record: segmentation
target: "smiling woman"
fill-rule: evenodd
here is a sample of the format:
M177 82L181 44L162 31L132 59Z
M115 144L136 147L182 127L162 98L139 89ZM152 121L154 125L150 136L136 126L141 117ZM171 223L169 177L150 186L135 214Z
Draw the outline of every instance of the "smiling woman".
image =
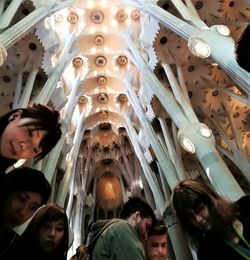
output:
M3 176L6 169L20 159L28 159L35 158L36 162L42 158L51 151L61 137L61 132L59 120L60 116L58 111L51 108L40 104L34 104L26 108L15 109L7 113L0 118L0 176Z

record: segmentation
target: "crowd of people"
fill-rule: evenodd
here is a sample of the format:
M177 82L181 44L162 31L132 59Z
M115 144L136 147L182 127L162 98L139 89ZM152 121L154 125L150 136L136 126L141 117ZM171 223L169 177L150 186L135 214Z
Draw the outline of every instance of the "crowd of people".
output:
M14 168L7 173L7 168L13 165L18 159L33 159L38 161L51 151L61 137L60 120L59 112L42 104L36 104L32 106L14 110L0 117L0 259L5 260L23 259L52 260L65 260L69 258L67 254L70 245L69 238L70 228L65 209L54 203L48 202L51 194L51 187L43 172L27 167ZM234 202L226 199L217 193L210 184L203 181L185 179L176 185L172 193L171 205L183 230L187 235L190 245L196 251L198 260L235 259L233 260L250 259L250 195L246 195ZM91 223L85 245L80 245L70 260L85 260L89 259L98 260L128 260L159 260L174 259L174 255L169 252L170 239L168 233L168 228L163 219L157 219L152 208L142 197L131 197L123 205L119 218L108 220L101 220ZM19 235L14 229L27 222L25 230Z

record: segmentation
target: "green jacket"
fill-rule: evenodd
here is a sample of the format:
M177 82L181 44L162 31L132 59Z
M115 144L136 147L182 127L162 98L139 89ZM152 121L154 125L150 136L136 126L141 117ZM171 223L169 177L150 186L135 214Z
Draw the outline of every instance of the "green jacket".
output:
M101 235L98 239L95 245L92 256L91 260L146 260L144 252L143 247L135 230L128 222L124 220L119 221L114 223L107 228ZM98 222L91 227L94 229L99 227Z

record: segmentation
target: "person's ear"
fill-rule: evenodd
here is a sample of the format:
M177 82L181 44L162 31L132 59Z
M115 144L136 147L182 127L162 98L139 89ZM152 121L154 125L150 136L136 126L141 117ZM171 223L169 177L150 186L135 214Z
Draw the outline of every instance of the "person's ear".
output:
M8 120L9 122L13 121L17 119L20 119L22 114L22 110L17 110L17 111L10 115L9 119Z
M134 219L136 225L141 219L141 216L140 211L136 211L134 214Z

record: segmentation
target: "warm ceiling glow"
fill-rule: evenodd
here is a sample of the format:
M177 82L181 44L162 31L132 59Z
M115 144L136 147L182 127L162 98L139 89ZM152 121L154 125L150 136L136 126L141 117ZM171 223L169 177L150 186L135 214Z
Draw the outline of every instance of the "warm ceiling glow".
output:
M90 54L94 55L95 53L96 55L97 51L96 47L92 47L90 50Z
M116 7L112 7L110 10L111 15L112 14L116 14L118 10L118 8Z
M92 9L93 9L94 5L94 2L92 1L87 1L87 5L86 3L87 8Z
M109 29L108 26L103 26L102 30L104 34L105 33L108 33Z
M106 8L107 6L107 0L102 0L100 1L100 5L102 8Z
M119 27L118 26L118 22L116 20L112 20L111 23L111 25L115 28Z
M89 28L89 32L90 34L94 34L96 31L96 27L92 26L90 27Z
M97 196L97 202L102 209L109 209L116 208L120 206L122 202L122 194L120 182L117 176L110 172L107 172L102 175L97 181L97 190L96 188Z
M113 187L111 182L107 182L104 189L105 195L107 199L115 199L116 197Z

